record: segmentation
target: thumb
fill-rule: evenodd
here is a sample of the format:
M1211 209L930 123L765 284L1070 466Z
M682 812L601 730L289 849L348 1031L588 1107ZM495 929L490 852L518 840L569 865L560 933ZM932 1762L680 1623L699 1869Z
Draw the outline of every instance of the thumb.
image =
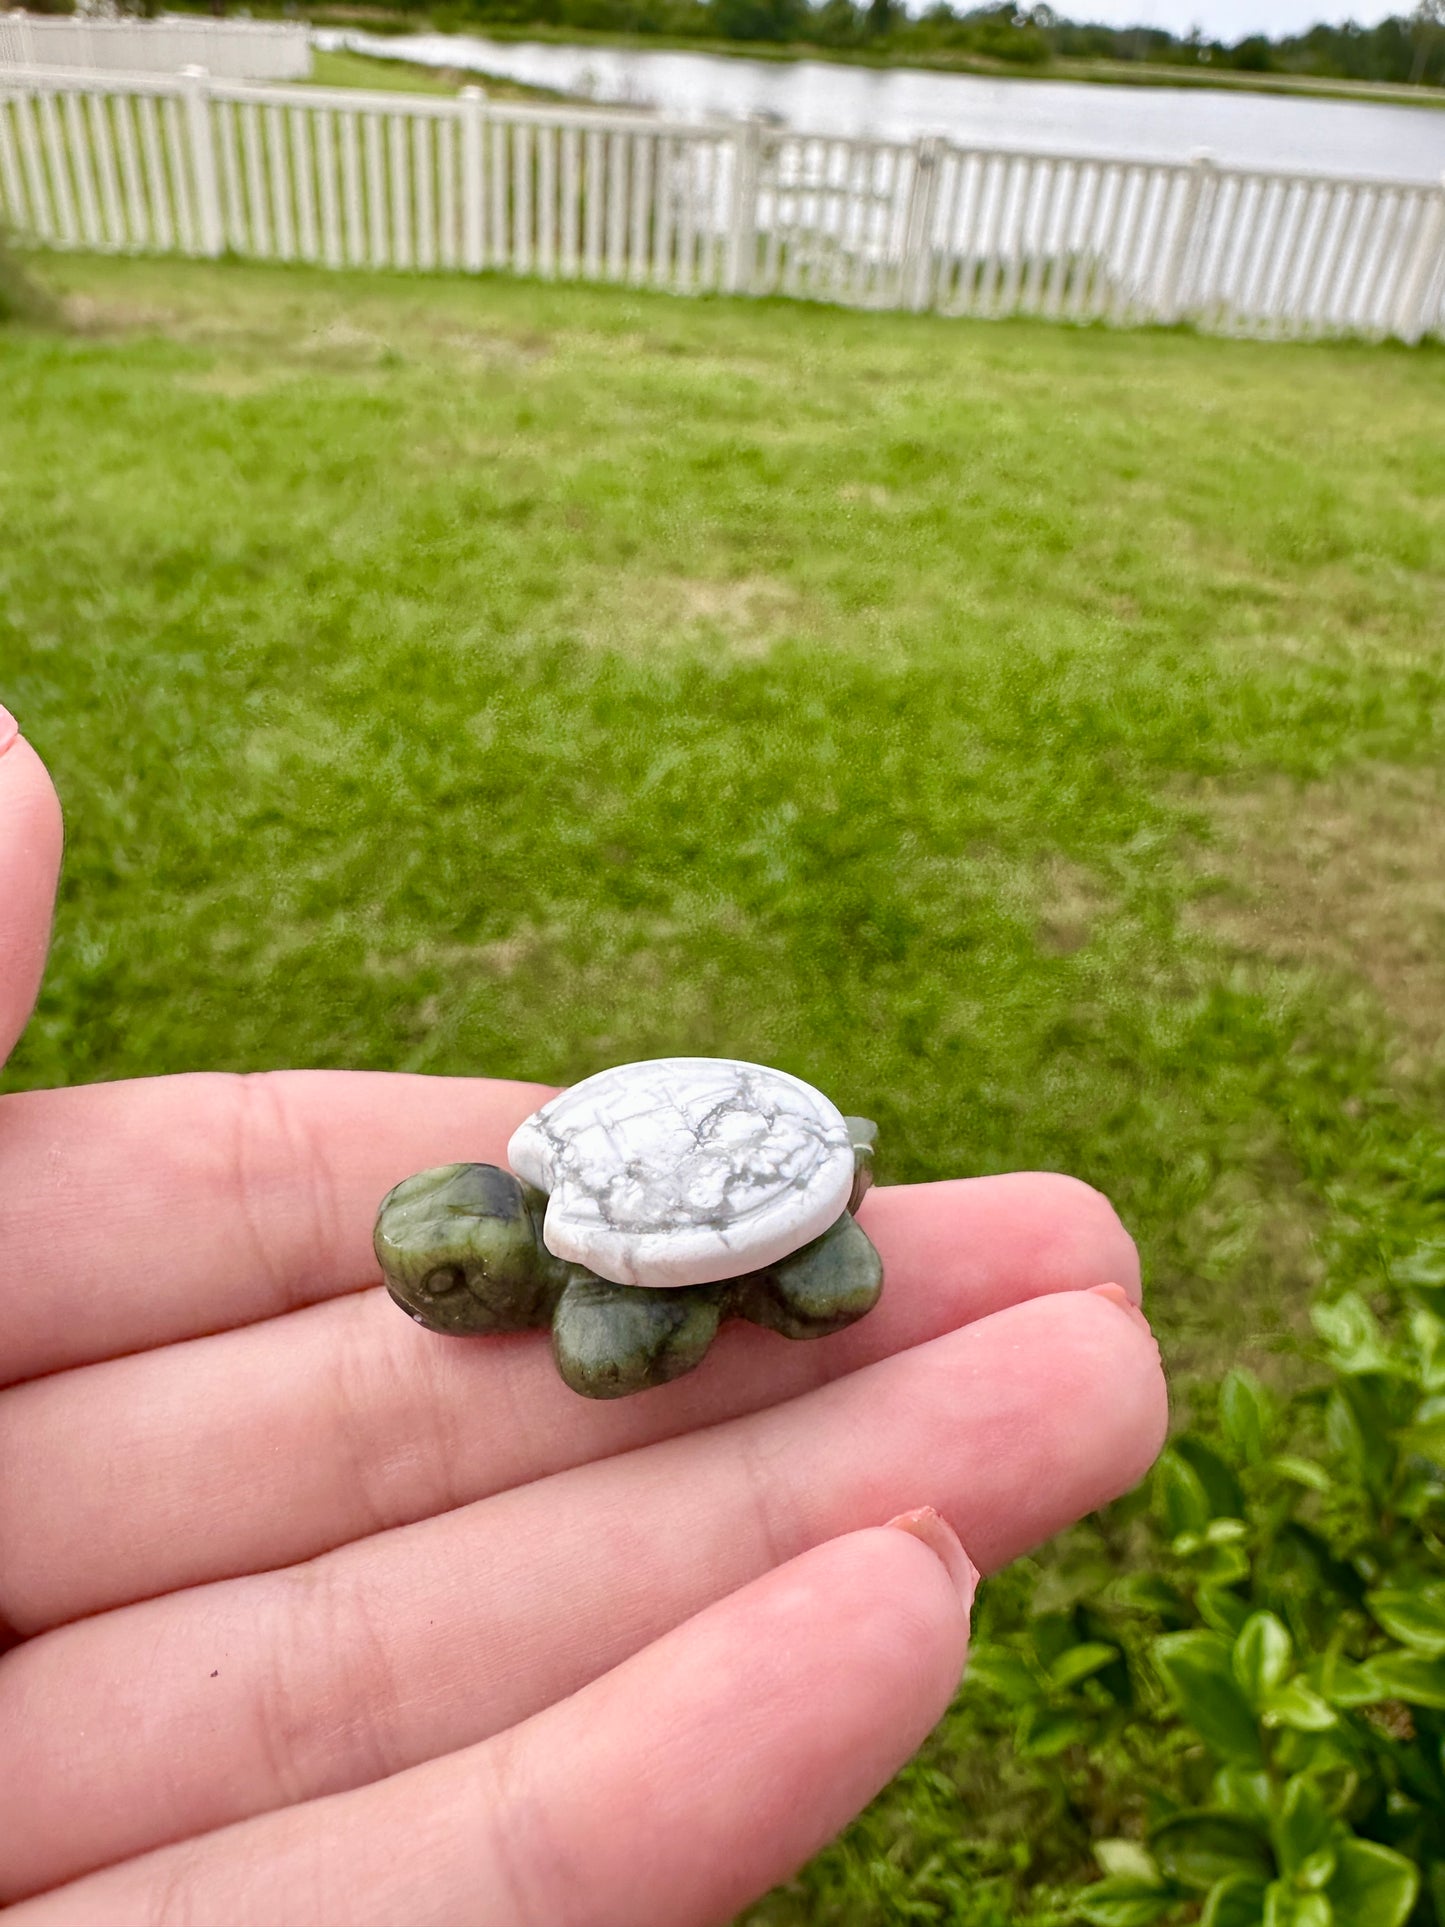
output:
M0 705L0 1065L8 1057L25 1026L38 993L47 952L62 846L62 826L59 802L43 762L19 733L14 718Z

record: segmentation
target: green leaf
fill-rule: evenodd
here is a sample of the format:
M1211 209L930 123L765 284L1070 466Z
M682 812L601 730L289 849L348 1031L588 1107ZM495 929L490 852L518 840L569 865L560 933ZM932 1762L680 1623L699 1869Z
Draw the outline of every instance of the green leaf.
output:
M1348 1291L1332 1303L1318 1303L1311 1307L1311 1319L1337 1370L1349 1374L1387 1373L1396 1369L1396 1364L1382 1338L1377 1321L1360 1294Z
M1392 1273L1392 1283L1428 1291L1445 1290L1445 1243L1424 1242L1417 1245L1407 1257L1394 1265Z
M1223 1635L1232 1643L1239 1634L1251 1614L1248 1603L1226 1588L1212 1585L1201 1585L1196 1596L1196 1604L1199 1616L1206 1626Z
M1209 1895L1200 1918L1200 1927L1261 1927L1263 1917L1265 1882L1237 1874L1216 1884Z
M1413 1312L1410 1321L1410 1329L1420 1363L1420 1383L1426 1392L1445 1392L1445 1322L1434 1313L1421 1307Z
M1184 1433L1175 1439L1172 1449L1195 1473L1206 1495L1212 1518L1241 1520L1245 1510L1244 1494L1235 1472L1216 1451L1193 1433Z
M1062 1653L1049 1669L1049 1677L1054 1686L1062 1689L1074 1685L1096 1673L1119 1658L1118 1648L1099 1642L1083 1642Z
M1308 1732L1325 1731L1337 1724L1337 1714L1322 1697L1302 1681L1297 1679L1289 1682L1269 1696L1263 1712L1265 1724L1269 1726L1284 1726L1297 1731Z
M1155 1572L1143 1571L1122 1576L1111 1589L1113 1597L1127 1609L1149 1614L1166 1622L1183 1620L1191 1617L1185 1596L1178 1588Z
M1355 1685L1368 1690L1368 1700L1356 1700L1361 1703L1395 1698L1411 1705L1445 1710L1445 1661L1413 1653L1395 1652L1377 1655L1357 1669Z
M1367 1594L1367 1603L1377 1622L1394 1637L1419 1652L1429 1655L1445 1655L1445 1583L1436 1582L1409 1588L1383 1588Z
M1242 1817L1202 1810L1175 1815L1150 1831L1148 1844L1162 1872L1181 1885L1202 1893L1233 1874L1256 1879L1268 1879L1275 1870L1269 1846L1257 1826Z
M1269 1471L1319 1492L1328 1492L1332 1487L1333 1481L1325 1468L1314 1461L1294 1454L1277 1454L1269 1462Z
M1264 1751L1256 1717L1232 1670L1231 1645L1217 1634L1199 1631L1164 1635L1153 1642L1153 1653L1175 1703L1206 1745L1223 1761L1248 1767L1264 1765Z
M1324 1888L1333 1875L1338 1860L1333 1845L1322 1847L1308 1856L1301 1862L1294 1875L1296 1885L1307 1892Z
M1215 1774L1213 1782L1213 1804L1233 1813L1267 1825L1272 1811L1272 1788L1268 1774L1264 1772L1250 1772L1237 1767L1221 1767Z
M1169 1886L1124 1877L1107 1879L1084 1889L1075 1898L1074 1903L1078 1916L1093 1927L1149 1927L1175 1905L1180 1897L1177 1890Z
M1021 1723L1015 1743L1017 1752L1025 1758L1052 1758L1072 1745L1084 1743L1092 1737L1093 1728L1088 1721L1071 1712L1040 1706L1029 1711Z
M1306 1862L1332 1844L1334 1823L1318 1783L1306 1775L1297 1775L1287 1784L1272 1833L1281 1873L1292 1878L1296 1877Z
M1092 1850L1095 1858L1105 1875L1120 1878L1128 1878L1156 1885L1160 1885L1160 1874L1156 1863L1141 1843L1132 1839L1117 1837L1098 1840L1093 1843Z
M1235 1677L1255 1708L1259 1710L1284 1682L1292 1669L1293 1645L1289 1632L1277 1615L1261 1610L1248 1618L1235 1640L1232 1653L1232 1666Z
M1220 1387L1218 1405L1221 1426L1227 1441L1239 1460L1248 1465L1258 1465L1264 1457L1266 1440L1272 1426L1273 1414L1269 1397L1259 1380L1251 1373L1241 1368L1232 1368L1225 1375Z
M1422 1407L1420 1416L1399 1435L1402 1448L1420 1455L1436 1465L1445 1465L1445 1412L1428 1412ZM1438 1404L1438 1400L1431 1400L1430 1405Z
M1317 1893L1303 1893L1285 1882L1275 1882L1265 1892L1264 1927L1332 1927L1333 1917L1331 1905L1324 1895Z
M1337 1849L1336 1870L1325 1891L1340 1922L1350 1927L1402 1927L1413 1906L1419 1886L1419 1874L1414 1864L1391 1848L1372 1842L1354 1839L1342 1842Z
M1190 1464L1171 1448L1163 1453L1157 1463L1154 1476L1154 1491L1163 1516L1166 1530L1171 1539L1192 1532L1202 1533L1213 1515L1208 1496L1199 1475Z
M1347 1379L1338 1382L1328 1400L1325 1413L1325 1433L1332 1450L1343 1459L1373 1498L1383 1504L1394 1471L1395 1449L1393 1441L1368 1400L1354 1396L1355 1385Z
M1031 1667L1022 1658L1002 1647L989 1645L972 1654L969 1661L969 1680L972 1691L981 1688L996 1693L1014 1707L1019 1708L1039 1699L1044 1688Z

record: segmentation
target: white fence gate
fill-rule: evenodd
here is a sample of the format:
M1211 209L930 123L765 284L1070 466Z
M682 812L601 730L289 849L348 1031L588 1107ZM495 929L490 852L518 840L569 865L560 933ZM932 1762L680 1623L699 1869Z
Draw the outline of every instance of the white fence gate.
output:
M473 89L456 98L240 85L193 71L180 77L0 71L0 211L16 228L52 245L424 270L494 270L672 289L784 295L864 306L1137 323L1189 321L1209 330L1291 337L1348 332L1415 340L1445 323L1445 186L1234 169L1209 162L1172 163L999 151L926 139L915 145L802 136L747 122L698 126L608 110L492 103Z
M12 65L119 72L177 73L189 65L200 65L219 78L265 81L306 79L313 69L310 30L304 23L217 20L173 15L152 19L108 20L12 12L0 14L0 66Z

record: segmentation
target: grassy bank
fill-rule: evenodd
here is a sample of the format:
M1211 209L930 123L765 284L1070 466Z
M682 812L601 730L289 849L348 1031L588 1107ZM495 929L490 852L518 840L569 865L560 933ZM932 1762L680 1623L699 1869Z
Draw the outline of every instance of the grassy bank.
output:
M343 50L314 50L309 84L330 88L355 88L370 91L454 95L464 86L480 84L482 76L460 68L429 68L414 63L376 58ZM486 77L484 91L490 99L529 102L555 101L566 98L554 90L534 87L497 77Z
M885 1180L1032 1166L1073 1170L1109 1191L1142 1243L1149 1300L1182 1406L1229 1361L1288 1378L1316 1284L1361 1262L1361 1222L1388 1238L1398 1146L1435 1130L1445 1082L1442 538L1445 509L1445 355L1354 346L1286 346L647 297L620 291L68 258L45 269L70 298L71 332L0 334L0 473L10 507L0 566L0 695L51 761L69 810L69 849L53 970L8 1087L211 1066L348 1065L570 1079L617 1060L683 1049L783 1063L879 1121ZM965 1696L925 1757L759 1921L1045 1921L1100 1818L1087 1809L1040 1829L1033 1785Z

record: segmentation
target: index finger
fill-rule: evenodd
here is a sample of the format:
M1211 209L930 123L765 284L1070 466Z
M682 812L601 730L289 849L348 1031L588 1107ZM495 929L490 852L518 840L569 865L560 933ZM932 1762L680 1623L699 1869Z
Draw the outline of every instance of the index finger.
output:
M27 1022L39 988L47 950L61 851L61 814L56 794L41 759L19 734L13 717L0 705L0 1066L4 1063Z
M239 1077L203 1073L0 1098L0 1247L19 1286L0 1297L0 1384L231 1329L376 1284L379 1274L370 1241L377 1205L390 1186L422 1168L454 1161L503 1161L510 1132L551 1093L537 1084L364 1072L294 1071ZM1137 1255L1105 1201L1069 1179L984 1181L966 1215L969 1246L1004 1303L1014 1296L1016 1278L1034 1292L1114 1279L1138 1296ZM964 1227L954 1213L909 1213L892 1227L897 1260L921 1274L953 1260ZM1079 1262L1080 1221L1097 1233L1098 1261ZM864 1209L871 1222L888 1195L875 1193Z
M371 1237L377 1206L391 1186L420 1169L456 1161L502 1161L511 1131L551 1093L548 1087L520 1082L342 1071L297 1071L237 1075L200 1073L12 1095L0 1100L0 1247L15 1285L0 1298L0 1384L244 1325L377 1283Z

